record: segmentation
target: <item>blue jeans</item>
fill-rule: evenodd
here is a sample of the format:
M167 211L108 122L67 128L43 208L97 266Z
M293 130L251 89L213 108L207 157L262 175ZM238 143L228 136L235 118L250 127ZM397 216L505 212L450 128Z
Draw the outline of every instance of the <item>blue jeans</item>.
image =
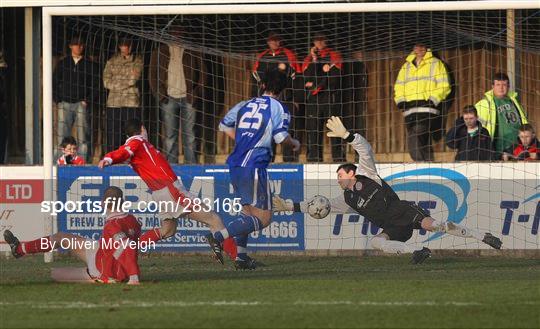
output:
M179 125L181 124L182 143L184 156L184 163L189 164L197 163L194 150L195 150L195 137L194 133L195 117L195 110L190 103L187 102L186 98L182 98L178 99L170 97L160 105L161 118L164 128L163 150L171 163L178 163L178 135Z
M90 152L91 146L91 139L90 135L91 131L88 109L88 105L83 106L81 102L72 103L64 102L59 102L57 106L58 110L57 145L60 145L64 137L72 135L72 129L75 124L77 133L78 149L78 153L84 158L87 163L91 163L91 156Z

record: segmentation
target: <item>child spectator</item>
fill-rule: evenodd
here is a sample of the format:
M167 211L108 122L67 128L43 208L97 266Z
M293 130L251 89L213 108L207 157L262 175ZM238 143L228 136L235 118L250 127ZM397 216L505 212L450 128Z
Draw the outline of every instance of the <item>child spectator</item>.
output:
M77 154L78 146L77 142L75 138L71 136L63 137L62 143L60 145L61 150L63 154L57 161L57 165L61 166L66 165L85 165L86 163L82 157Z
M478 120L477 111L475 107L470 104L463 109L462 116L456 120L455 126L447 133L446 139L446 143L449 148L457 149L455 160L458 161L473 161L492 160L492 141L486 128L484 128Z
M540 143L536 137L534 127L530 124L523 124L519 129L518 138L517 143L512 146L504 151L503 156L503 160L507 161L510 160L519 160L532 161L540 159L539 155L540 151L539 152Z

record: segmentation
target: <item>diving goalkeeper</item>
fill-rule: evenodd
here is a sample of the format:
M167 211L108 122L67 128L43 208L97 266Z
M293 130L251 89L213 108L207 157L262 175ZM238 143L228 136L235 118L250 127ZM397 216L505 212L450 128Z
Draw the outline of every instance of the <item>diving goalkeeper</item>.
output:
M474 238L483 242L496 249L501 249L502 241L488 232L483 234L476 230L448 221L442 221L431 218L422 208L400 199L394 191L377 173L372 148L365 138L359 134L352 134L345 128L339 117L332 116L327 122L328 136L340 138L351 144L360 157L358 166L349 163L340 165L337 170L338 183L344 191L343 195L331 200L331 212L338 213L357 213L384 230L371 239L372 248L388 253L412 253L412 263L417 264L421 263L431 255L431 251L427 247L419 248L404 243L412 237L413 230L422 228L431 232L442 232L465 238ZM278 196L273 197L273 211L286 211L307 212L306 202L294 203L289 200L287 201Z

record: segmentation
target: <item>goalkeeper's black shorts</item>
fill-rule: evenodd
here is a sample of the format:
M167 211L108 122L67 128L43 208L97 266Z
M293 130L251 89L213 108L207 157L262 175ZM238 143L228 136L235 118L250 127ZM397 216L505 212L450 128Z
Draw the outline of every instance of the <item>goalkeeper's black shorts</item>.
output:
M400 200L395 202L391 206L390 217L385 221L385 225L382 232L388 235L391 241L392 240L404 242L410 239L414 229L421 229L421 222L424 218L429 216L423 209L418 206L407 201Z

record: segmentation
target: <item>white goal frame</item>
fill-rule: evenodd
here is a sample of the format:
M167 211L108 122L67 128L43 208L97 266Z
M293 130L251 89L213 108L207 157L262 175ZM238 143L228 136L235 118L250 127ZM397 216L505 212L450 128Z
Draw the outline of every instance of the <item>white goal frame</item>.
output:
M307 3L301 0L295 3L290 1L258 0L240 3L242 1L217 3L211 0L185 1L178 1L173 5L155 5L92 6L92 1L88 1L89 6L42 7L43 73L43 180L53 180L53 120L52 109L53 105L52 90L52 16L131 15L158 15L183 14L187 15L204 14L263 14L276 13L276 6L279 5L279 13L333 13L356 12L381 12L442 11L499 10L532 9L540 9L540 0L486 1L443 1L427 2L355 3L327 3L314 1ZM46 188L44 195L44 200L53 200L53 189L52 184L45 184ZM53 224L51 218L45 218L45 234L53 234ZM52 253L45 253L45 262L52 262Z

